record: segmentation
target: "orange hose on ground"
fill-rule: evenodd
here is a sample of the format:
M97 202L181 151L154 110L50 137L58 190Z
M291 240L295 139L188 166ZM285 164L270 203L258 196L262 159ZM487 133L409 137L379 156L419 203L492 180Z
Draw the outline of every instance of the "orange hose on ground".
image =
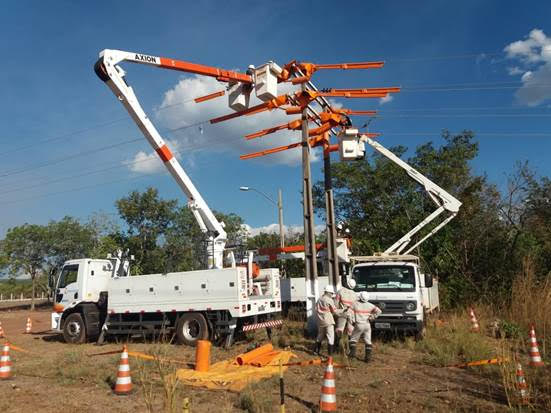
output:
M249 363L257 358L273 351L273 347L272 344L266 344L259 347L249 352L237 356L236 360L239 365L249 364Z
M210 356L211 342L207 340L198 340L196 348L196 361L195 370L201 372L208 372L210 365Z

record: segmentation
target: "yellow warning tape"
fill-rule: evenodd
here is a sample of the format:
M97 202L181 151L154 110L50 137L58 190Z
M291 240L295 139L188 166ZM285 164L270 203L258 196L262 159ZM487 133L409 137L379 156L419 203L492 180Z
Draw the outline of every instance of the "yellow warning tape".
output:
M444 367L453 368L463 368L465 367L476 366L494 364L501 364L505 362L508 362L510 360L507 358L494 358L492 359L487 359L469 362L468 363L458 364L446 366Z
M176 359L166 358L157 357L144 353L140 352L128 351L128 355L133 357L140 358L147 360L156 360L163 361L171 363L181 364L186 365L190 364L188 361Z
M10 349L13 350L20 352L31 354L35 354L33 352L23 349L10 343L9 342Z
M165 361L171 363L181 364L186 365L191 364L184 360L165 358L156 357L146 353L133 351L127 351L128 355L134 357L152 361L154 360ZM119 354L124 350L120 349L121 350L117 350L100 353L88 354L88 357L107 355Z

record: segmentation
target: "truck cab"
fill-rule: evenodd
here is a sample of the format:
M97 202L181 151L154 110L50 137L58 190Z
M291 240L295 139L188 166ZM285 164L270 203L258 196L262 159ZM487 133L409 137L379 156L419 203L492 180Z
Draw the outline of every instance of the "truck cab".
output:
M420 338L424 333L426 318L428 314L438 309L439 303L437 282L430 275L422 273L418 257L411 255L381 255L377 256L353 257L354 264L350 275L356 282L355 292L367 291L369 297L369 301L380 308L382 312L380 316L372 322L372 329L382 331L405 332L413 333Z

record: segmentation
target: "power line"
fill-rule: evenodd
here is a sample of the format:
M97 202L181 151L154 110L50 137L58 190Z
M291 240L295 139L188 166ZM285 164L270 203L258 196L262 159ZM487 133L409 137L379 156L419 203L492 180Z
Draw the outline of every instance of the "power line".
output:
M35 164L32 166L20 169L10 170L0 174L0 178L3 178L27 172L33 170L52 165L61 163L70 160L91 154L111 149L144 140L142 136L141 138L136 138L110 145L103 146L92 150L83 151L78 153L43 162L37 165ZM193 124L167 130L169 132L178 131L197 126L208 122L208 120L204 120Z
M22 191L65 181L101 173L130 166L149 162L153 160L158 160L155 158L144 159L122 163L118 162L112 166L86 172L79 174L67 176L48 181L44 181L39 183L24 187L19 187L0 192L0 195ZM173 155L181 155L185 152L193 152L205 148L209 148L218 145L227 145L234 141L242 139L242 135L238 137L230 139L225 139L224 141L212 142L206 143L202 145L191 145L187 147L183 147L178 150L172 151Z
M393 58L385 59L385 64L386 62L399 63L405 63L421 61L442 60L455 60L477 58L483 58L495 56L504 56L504 52L481 52L477 53L473 53L453 55L444 55L427 57L405 58Z
M2 156L38 146L47 143L68 139L80 134L86 133L92 131L124 121L130 120L129 116L124 116L126 117L119 118L87 127L87 128L48 138L26 145L22 146L2 152L0 152L0 156ZM195 100L192 98L180 102L160 107L155 110L160 111L167 109L186 104ZM194 126L193 124L188 127Z

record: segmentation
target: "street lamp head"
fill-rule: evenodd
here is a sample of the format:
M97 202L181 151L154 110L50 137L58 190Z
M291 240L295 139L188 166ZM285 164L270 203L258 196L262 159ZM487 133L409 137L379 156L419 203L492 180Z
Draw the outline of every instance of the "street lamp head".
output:
M250 188L246 186L241 186L239 189L242 191L248 191Z

